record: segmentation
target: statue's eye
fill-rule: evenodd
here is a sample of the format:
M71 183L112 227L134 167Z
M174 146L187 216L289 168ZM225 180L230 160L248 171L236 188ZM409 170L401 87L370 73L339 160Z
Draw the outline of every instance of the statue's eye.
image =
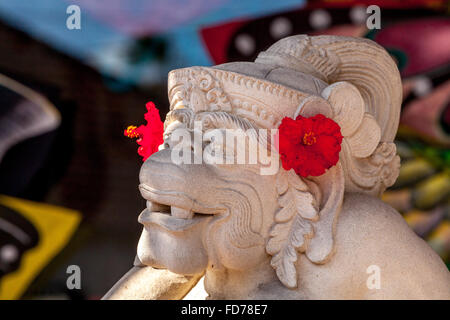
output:
M203 156L206 163L215 164L222 164L224 161L223 156L224 158L224 146L225 132L220 129L212 129L210 130L206 130L203 134Z
M189 136L190 134L185 124L177 120L175 120L168 125L164 132L163 137L164 142L162 145L162 149L166 149L173 148L176 143L178 143L180 136L184 135ZM174 134L175 130L177 132Z

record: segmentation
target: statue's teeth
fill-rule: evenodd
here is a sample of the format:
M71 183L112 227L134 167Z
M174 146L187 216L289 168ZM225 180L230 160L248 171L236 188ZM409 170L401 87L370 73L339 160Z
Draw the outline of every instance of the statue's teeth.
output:
M174 217L184 219L192 219L193 215L193 211L176 207L172 206L171 209L171 215Z
M148 200L146 205L148 210L152 211L150 212L154 212L169 213L170 211L170 207L166 205L164 205L150 201L149 202Z

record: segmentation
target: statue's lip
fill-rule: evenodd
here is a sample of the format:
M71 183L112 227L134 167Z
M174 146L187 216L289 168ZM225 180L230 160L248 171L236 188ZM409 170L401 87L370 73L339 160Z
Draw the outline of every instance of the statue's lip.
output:
M193 199L183 192L168 190L159 190L151 187L146 184L142 183L138 186L142 196L146 200L158 203L163 205L172 206L187 210L191 210L196 213L208 215L209 214L216 214L221 213L226 211L227 209L222 207L216 206L212 207L201 203L197 200Z
M176 218L167 213L153 212L147 209L144 209L138 218L138 222L146 226L150 224L154 224L162 227L165 229L173 231L184 231L203 221L210 216L195 216L191 219L186 219Z
M158 190L142 183L138 186L142 196L147 202L147 208L139 215L138 222L146 226L152 224L157 225L172 231L183 231L188 229L200 222L211 217L211 215L217 215L225 210L217 206L213 207L209 207L190 197L183 192L167 190ZM174 208L177 208L178 216L174 216Z

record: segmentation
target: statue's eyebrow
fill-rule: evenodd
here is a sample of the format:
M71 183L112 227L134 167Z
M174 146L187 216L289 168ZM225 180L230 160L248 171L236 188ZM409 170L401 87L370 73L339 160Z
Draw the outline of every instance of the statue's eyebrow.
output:
M175 109L168 113L165 123L165 131L171 122L175 121L179 121L185 124L188 129L193 129L195 125L195 121L202 121L202 130L215 129L228 129L241 130L254 139L258 139L259 134L257 128L248 120L237 115L222 111L216 111L212 112L210 111L195 113L192 109L187 108ZM165 134L170 134L170 132L165 132Z
M257 127L253 125L250 121L246 119L230 113L218 111L219 112L207 112L196 114L196 118L198 116L202 118L203 124L203 130L212 129L228 129L241 130L251 139L255 139L259 143L263 142L263 146L270 148L271 144L270 141L270 137L267 141L267 134L260 135L260 132ZM263 140L259 139L264 136Z
M234 129L241 129L245 131L249 129L256 129L256 127L246 119L240 117L236 115L221 111L215 112L207 112L199 113L195 115L195 120L200 120L203 122L203 126L209 128Z
M193 110L188 108L182 108L178 109L174 109L170 111L169 112L166 116L166 118L164 122L164 129L166 129L169 125L171 123L174 121L179 121L186 124L187 128L191 126L195 115L194 114Z

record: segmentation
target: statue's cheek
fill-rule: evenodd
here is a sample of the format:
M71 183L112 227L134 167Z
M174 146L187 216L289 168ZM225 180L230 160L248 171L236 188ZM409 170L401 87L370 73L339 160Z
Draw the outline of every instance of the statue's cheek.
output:
M265 249L264 242L262 238L255 243L254 234L244 234L246 233L235 234L241 230L233 230L229 224L223 224L215 230L218 231L211 233L213 246L208 246L208 253L210 260L210 264L214 264L214 259L217 265L230 269L237 270L245 270L251 268L253 268L268 258ZM235 241L238 236L239 242Z

